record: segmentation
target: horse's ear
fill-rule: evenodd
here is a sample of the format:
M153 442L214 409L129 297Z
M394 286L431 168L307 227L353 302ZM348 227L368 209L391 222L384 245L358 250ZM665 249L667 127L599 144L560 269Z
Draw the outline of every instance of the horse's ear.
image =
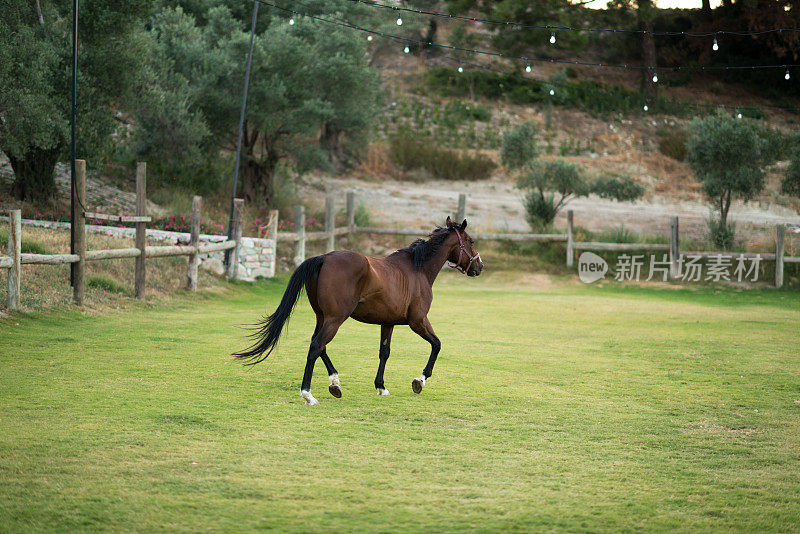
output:
M447 216L446 223L445 221L446 227L448 227L452 226L452 222L450 216Z
M467 221L465 218L461 224L461 228L462 230L466 229L467 225Z

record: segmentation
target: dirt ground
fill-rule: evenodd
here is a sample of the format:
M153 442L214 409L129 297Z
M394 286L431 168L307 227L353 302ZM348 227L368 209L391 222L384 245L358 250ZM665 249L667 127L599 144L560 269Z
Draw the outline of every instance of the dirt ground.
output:
M389 180L381 181L366 181L353 178L313 177L300 190L305 198L317 198L321 205L325 195L333 195L338 206L344 206L346 191L355 191L357 200L370 212L371 224L378 226L424 228L442 222L446 216L456 212L459 192L467 193L467 218L475 232L515 232L530 231L524 216L521 193L512 182L499 179L478 182L432 181L421 184ZM660 196L633 202L620 202L591 196L574 200L567 206L574 211L575 224L593 230L616 229L621 226L634 232L650 234L669 234L669 216L677 215L680 220L681 235L700 240L706 233L706 220L709 216L709 204L700 200L675 200ZM736 202L731 208L730 217L737 225L737 230L749 235L762 235L773 230L776 224L800 225L800 215L793 210L774 204ZM556 219L556 228L566 225L566 215L563 211Z

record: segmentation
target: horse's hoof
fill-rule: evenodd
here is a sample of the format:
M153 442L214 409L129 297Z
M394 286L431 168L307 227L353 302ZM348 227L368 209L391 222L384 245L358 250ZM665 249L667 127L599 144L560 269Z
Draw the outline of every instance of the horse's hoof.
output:
M304 400L306 404L306 405L311 406L317 405L318 403L317 399L313 397L314 396L310 394L310 391L304 391L301 391L301 396Z
M415 394L419 394L422 390L424 385L424 379L421 380L420 378L415 378L412 382L412 389Z
M339 385L337 384L332 384L330 385L329 386L329 392L336 398L341 398L342 396L342 391Z
M389 396L390 394L388 390L383 388L377 388L377 395L382 396Z

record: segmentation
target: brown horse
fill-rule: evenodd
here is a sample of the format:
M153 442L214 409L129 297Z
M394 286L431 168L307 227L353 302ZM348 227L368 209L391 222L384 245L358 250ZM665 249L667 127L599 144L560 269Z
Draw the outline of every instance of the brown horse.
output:
M482 272L483 262L475 249L473 239L466 233L467 221L456 225L448 216L445 227L438 227L425 239L418 239L408 247L397 251L384 258L374 258L350 251L335 251L305 260L293 273L277 310L257 324L258 330L251 336L257 340L251 347L233 355L251 365L263 361L273 350L304 286L316 318L316 325L308 353L301 389L301 396L309 406L319 403L309 392L315 361L321 357L329 374L329 392L338 399L342 395L338 374L326 352L326 346L333 339L342 323L349 317L364 323L382 325L378 370L374 383L379 395L388 395L383 378L385 365L390 353L391 336L395 325L409 325L413 331L431 344L431 354L421 376L412 381L412 390L419 394L432 372L441 345L427 317L432 301L432 285L446 262L469 276L477 276Z

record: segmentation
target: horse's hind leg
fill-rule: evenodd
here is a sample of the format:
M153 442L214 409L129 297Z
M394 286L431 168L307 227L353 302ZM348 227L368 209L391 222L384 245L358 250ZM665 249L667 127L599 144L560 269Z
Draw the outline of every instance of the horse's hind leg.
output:
M320 356L320 357L325 365L327 370L330 382L329 391L334 397L341 398L342 393L338 376L338 373L327 354L327 350L325 348ZM317 314L317 320L313 338L319 331L323 323L323 318L321 312Z
M314 336L310 345L301 388L301 397L305 400L307 405L315 405L319 402L310 394L310 387L314 366L316 359L324 355L326 346L333 338L345 319L325 319ZM331 363L329 370L333 368ZM327 355L323 358L327 360Z
M320 356L327 369L330 382L329 387L329 391L335 398L342 398L342 392L338 376L338 372L336 370L327 354L326 348Z
M394 326L392 325L381 325L381 339L379 353L379 365L375 380L375 386L379 395L388 396L389 392L384 385L384 373L385 365L390 353L390 348L391 338Z

